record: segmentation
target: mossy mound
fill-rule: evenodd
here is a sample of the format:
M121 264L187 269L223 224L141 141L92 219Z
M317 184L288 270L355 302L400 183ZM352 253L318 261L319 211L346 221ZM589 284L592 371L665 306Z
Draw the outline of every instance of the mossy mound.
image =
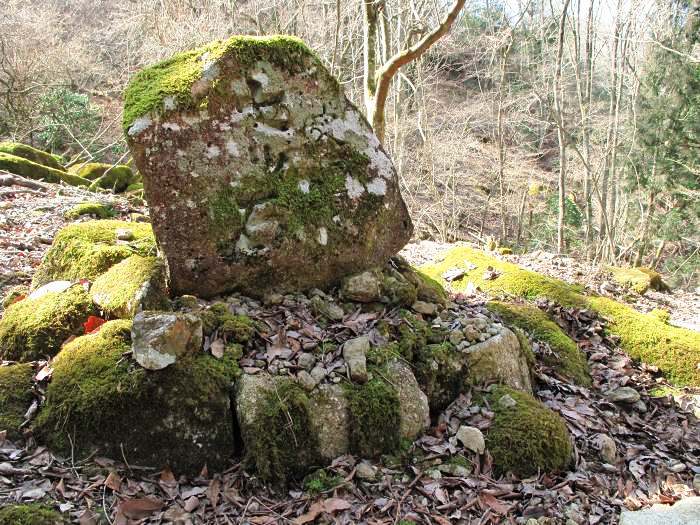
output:
M64 214L64 217L69 220L74 220L85 215L90 215L99 219L108 219L115 216L115 211L111 206L96 202L84 202L74 206Z
M22 299L27 296L30 292L29 287L25 285L17 285L9 288L5 293L2 300L2 305L4 309L8 307L15 302Z
M32 289L55 280L71 280L86 279L93 280L115 264L135 254L145 256L156 255L155 241L150 224L143 223L125 222L113 220L100 220L69 225L59 231L36 272L32 282ZM119 230L125 230L133 234L131 241L118 241L117 236Z
M145 257L138 255L133 255L116 264L95 280L90 290L93 300L108 317L131 318L139 311L167 309L168 305L167 290L165 280L165 269L162 260L155 257Z
M82 324L93 311L92 299L82 286L76 285L63 292L50 292L35 299L25 299L9 306L0 321L0 359L24 361L36 360L57 354L65 340L81 332Z
M16 155L0 152L0 170L4 170L27 178L53 183L65 182L67 184L74 186L90 186L90 181L79 176L62 170L52 168L32 161Z
M498 476L511 471L519 477L525 477L544 472L564 470L571 463L572 447L568 431L562 418L528 394L505 387L500 386L493 389L487 396L494 418L486 436L486 445L494 460L494 470ZM509 407L499 401L507 395L515 401L515 406Z
M37 503L27 504L7 505L0 509L0 525L62 525L70 523L60 513L46 505Z
M56 170L65 171L64 167L54 155L25 144L13 142L0 142L0 152L9 154L26 159L34 163L42 165Z
M556 355L547 354L543 355L543 361L562 375L572 380L578 385L589 386L591 382L586 358L584 353L579 350L575 342L555 323L541 310L534 305L502 302L490 302L487 306L491 311L497 313L508 325L516 327L530 334L535 339L547 343Z
M230 391L239 372L236 355L228 351L220 360L204 353L184 358L174 365L157 372L147 371L123 356L130 350L130 321L119 320L105 323L98 332L78 338L66 345L54 361L52 380L48 388L46 402L35 422L35 433L57 452L69 454L73 445L75 455L84 457L96 450L103 454L117 458L124 456L131 463L158 467L167 465L179 472L190 474L198 473L205 464L212 470L222 469L234 451L232 420L230 408Z
M34 370L32 364L17 364L6 366L0 366L0 431L5 430L9 439L16 439L21 437L20 426L24 421L24 415L31 404L34 398L31 392L32 380Z
M630 289L641 295L645 294L650 289L661 291L669 291L669 287L664 283L660 274L655 271L645 267L627 268L610 266L606 269L611 273L613 280L620 285Z
M522 269L513 264L501 261L478 250L466 247L457 247L448 251L442 261L420 268L426 273L455 291L464 290L470 280L495 297L516 297L528 299L546 298L564 306L590 308L609 320L608 332L620 337L621 347L632 357L657 366L665 373L669 380L679 385L700 386L700 333L667 325L653 315L640 313L630 307L605 297L586 297L579 286L570 285L562 281ZM457 268L466 271L464 276L449 283L445 282L442 276L446 271ZM484 274L489 267L502 273L494 279L484 279Z
M126 190L129 185L138 182L136 177L129 166L123 165L115 165L104 163L86 163L88 164L76 165L71 171L77 175L87 180L91 181L89 188L94 191L99 189L110 190L116 193L120 193Z

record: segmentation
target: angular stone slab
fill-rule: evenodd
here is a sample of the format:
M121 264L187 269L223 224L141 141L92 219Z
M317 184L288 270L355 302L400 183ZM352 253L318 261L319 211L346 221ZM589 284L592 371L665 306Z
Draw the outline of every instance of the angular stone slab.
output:
M270 291L287 291L334 285L345 275L382 264L409 240L413 227L400 193L394 166L361 113L344 95L338 84L304 43L292 37L235 37L180 54L137 73L125 93L125 130L136 164L143 177L155 234L167 261L173 293L212 296L232 289L258 297Z

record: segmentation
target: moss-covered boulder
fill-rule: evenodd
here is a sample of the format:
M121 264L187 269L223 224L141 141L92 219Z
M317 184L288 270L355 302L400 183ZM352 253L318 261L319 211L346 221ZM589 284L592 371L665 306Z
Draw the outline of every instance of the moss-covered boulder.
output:
M375 457L397 451L403 439L411 441L420 435L429 425L428 403L407 363L391 358L380 366L372 366L373 377L365 384L321 385L308 392L298 383L287 377L273 376L263 373L252 375L244 374L237 384L236 411L244 444L247 463L264 479L282 483L292 478L301 478L314 468L328 464L338 456L349 453L364 457Z
M138 311L167 309L169 304L165 275L165 268L162 260L156 257L133 255L111 267L108 271L96 278L90 290L94 303L108 316L112 318L132 318Z
M529 271L472 248L461 246L449 250L437 262L421 267L424 272L454 292L464 291L470 282L497 298L512 297L527 299L545 298L564 306L591 309L609 320L607 330L620 338L620 346L633 357L658 366L671 381L679 385L700 386L700 333L687 329L670 326L653 315L640 313L633 308L606 297L584 295L582 287L568 284L560 280ZM459 277L446 281L447 272L457 273ZM490 267L493 271L489 271L489 279L483 278Z
M529 334L533 338L547 344L554 353L543 353L542 358L543 362L554 369L558 373L572 380L579 385L590 386L591 380L585 354L579 350L575 342L555 323L544 312L534 305L520 303L494 302L487 305L490 310L498 314L508 325L519 328Z
M76 165L70 169L71 172L84 179L91 181L89 188L94 191L100 189L111 190L115 193L120 193L126 190L129 185L137 182L137 178L129 167L125 165L116 165L104 163L87 163Z
M18 439L21 435L20 427L24 420L24 415L34 399L31 389L34 372L32 364L16 364L7 366L0 366L0 431L7 431L7 436L11 439Z
M47 505L38 503L33 503L29 504L12 504L3 506L0 510L0 525L67 525L70 521L58 512Z
M467 361L469 373L469 381L475 384L481 384L493 382L509 386L514 389L530 393L532 392L532 386L528 359L517 336L509 328L503 328L499 333L482 342L476 344L468 348L464 353Z
M27 178L53 183L65 182L66 184L74 186L90 186L90 181L72 173L46 166L32 161L16 155L0 152L0 170L4 170Z
M156 254L155 240L150 225L145 223L124 222L113 220L100 220L68 225L59 231L37 270L32 281L32 289L56 280L73 280L84 279L93 280L117 263L133 255L152 256Z
M115 211L111 206L96 202L84 202L74 206L64 214L64 217L69 220L74 220L85 215L89 215L99 219L108 219L115 216Z
M383 263L409 240L413 226L400 194L396 170L360 111L344 96L343 91L321 62L300 40L288 36L260 37L238 36L179 54L143 70L132 78L125 93L124 127L136 166L142 175L154 229L168 264L174 293L210 297L230 289L259 297L267 292L322 288L337 283L341 277Z
M518 476L525 477L542 472L550 472L566 469L572 458L571 439L563 419L557 414L528 394L501 386L493 389L487 396L488 403L495 416L486 435L486 446L493 458L494 468L497 476L511 471Z
M612 276L613 280L622 286L630 289L641 295L645 294L650 289L660 291L669 291L669 287L663 281L661 275L657 272L649 268L643 267L626 268L620 267L610 266L606 268Z
M0 142L0 152L10 154L19 157L21 157L34 163L42 165L56 170L65 171L64 167L54 155L25 144L13 142Z
M36 360L56 355L65 341L70 337L82 333L83 324L94 309L90 296L81 285L75 285L61 292L49 292L35 299L27 298L9 306L0 320L0 359L23 361Z
M145 370L123 355L131 349L130 321L118 320L105 323L98 332L78 338L66 345L54 361L52 381L48 387L46 401L35 422L35 433L55 451L69 455L72 449L77 456L84 457L96 450L101 454L117 458L124 456L129 463L159 468L168 465L176 471L191 474L199 473L205 464L212 470L222 469L235 451L230 402L230 393L239 370L236 361L239 354L227 351L221 359L202 353L185 358L167 369L153 372Z

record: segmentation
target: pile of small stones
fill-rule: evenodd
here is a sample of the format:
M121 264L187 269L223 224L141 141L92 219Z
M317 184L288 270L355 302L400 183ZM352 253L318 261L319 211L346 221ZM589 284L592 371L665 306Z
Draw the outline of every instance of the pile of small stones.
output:
M362 383L368 379L363 354L372 346L380 346L388 342L376 328L377 321L384 320L393 325L400 324L399 308L390 305L366 304L342 300L337 293L330 294L319 290L312 290L306 294L268 295L261 301L237 294L223 298L233 315L246 315L269 329L258 336L238 363L245 374L265 373L292 376L309 392L322 383L336 384L348 380ZM504 326L482 303L450 302L444 307L435 304L418 301L411 308L414 314L430 323L432 328L448 334L447 338L459 351L468 352L470 347L487 340L500 332ZM205 350L209 349L217 337L216 332L205 339ZM347 355L351 346L355 355L360 352L360 363ZM210 303L199 300L199 308L206 308Z

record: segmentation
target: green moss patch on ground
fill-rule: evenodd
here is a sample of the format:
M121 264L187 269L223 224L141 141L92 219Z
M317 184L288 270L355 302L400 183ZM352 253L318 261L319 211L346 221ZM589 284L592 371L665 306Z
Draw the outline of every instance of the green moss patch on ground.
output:
M156 257L143 257L139 255L133 255L116 264L95 280L90 290L93 300L109 317L132 318L140 309L147 310L167 309L168 304L165 280L165 269L162 260Z
M55 183L63 182L73 186L89 186L91 182L74 174L61 170L56 169L36 163L19 156L13 155L8 153L0 152L0 170L4 170L17 175L36 180L42 180L46 182Z
M4 430L8 432L7 436L13 440L21 437L20 426L24 421L24 415L34 399L31 390L34 371L32 364L16 364L7 366L0 366L0 431Z
M591 382L586 357L571 338L539 308L533 305L520 303L490 302L486 305L489 310L499 315L507 325L517 327L531 335L534 339L547 343L557 355L543 355L543 361L564 376L583 386L590 386Z
M544 472L563 470L570 464L572 457L572 447L568 431L562 418L528 394L506 387L500 386L493 389L487 396L494 418L486 436L486 445L494 460L494 468L497 475L512 472L521 478ZM506 407L498 401L505 395L509 396L517 403L512 407Z
M36 272L32 284L33 289L55 280L71 280L86 279L93 280L115 264L135 254L147 256L156 254L155 240L150 224L118 221L114 220L99 220L69 225L59 231ZM133 235L132 241L117 241L117 230L129 230Z
M56 170L65 171L64 166L51 154L28 145L14 142L0 142L0 152L5 153L24 158L30 161Z
M230 408L230 391L239 372L235 356L228 352L220 359L203 353L183 359L161 371L147 371L123 356L131 349L129 321L118 320L105 323L98 332L78 338L66 345L53 362L54 372L47 393L46 403L37 417L34 429L36 434L59 453L68 454L73 450L77 457L84 457L96 450L111 457L124 457L131 463L159 468L168 465L177 472L196 474L206 465L213 470L222 469L234 451L232 420Z
M0 509L0 525L60 525L67 524L68 520L63 517L59 512L46 505L38 503L25 504L7 505Z
M562 305L583 308L590 308L609 320L608 332L621 338L620 345L631 357L658 366L670 381L678 385L700 386L700 334L687 329L669 326L653 315L640 313L630 307L605 297L587 297L581 288L550 277L543 276L490 256L483 252L472 248L460 246L448 251L440 262L420 268L427 274L457 292L465 289L470 280L491 295L497 297L515 297L529 299L546 298ZM447 271L456 268L465 270L465 276L447 284L441 276ZM482 279L489 266L502 273L494 280Z
M74 206L64 214L65 219L74 220L85 215L90 215L100 219L108 219L115 216L115 211L111 206L96 202L84 202Z
M668 287L663 281L661 275L657 272L648 268L643 267L627 268L610 266L606 268L611 274L614 281L620 285L630 289L641 295L645 293L650 289L661 291L669 291Z
M136 119L152 114L160 114L167 111L164 102L166 98L173 102L167 107L180 110L197 108L198 102L192 95L192 85L203 76L203 64L217 60L227 53L234 54L242 66L252 65L259 60L289 67L302 63L306 57L318 61L316 57L302 41L294 37L278 35L266 37L235 36L227 40L215 41L199 48L179 53L163 61L142 70L131 79L124 95L125 102L123 122L124 131L127 132Z
M82 332L82 324L93 311L92 299L82 286L76 285L63 292L50 292L36 299L25 299L9 306L0 321L0 359L26 361L36 360L57 354L65 340Z

